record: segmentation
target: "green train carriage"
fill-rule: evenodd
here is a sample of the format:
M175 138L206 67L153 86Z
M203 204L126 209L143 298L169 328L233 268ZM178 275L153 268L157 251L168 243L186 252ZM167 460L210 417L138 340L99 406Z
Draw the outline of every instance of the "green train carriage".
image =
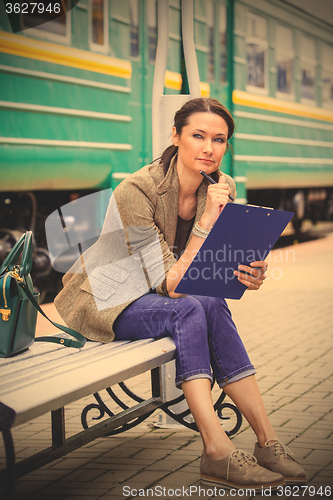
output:
M304 216L315 221L332 217L333 156L332 152L333 72L333 21L329 24L284 2L252 2L244 0L235 4L233 33L234 31L234 66L233 112L238 124L234 142L235 152L234 177L246 178L247 198L251 202L295 211L294 226L299 227ZM320 13L320 2L315 12Z
M76 7L57 20L13 35L2 3L0 14L0 207L0 259L4 257L20 232L33 225L39 250L35 264L36 273L43 280L50 270L43 248L45 244L44 219L60 206L76 198L100 189L116 186L126 176L152 160L151 102L157 35L156 0L80 0ZM332 25L279 0L194 0L194 34L202 95L215 97L225 103L235 116L237 127L233 140L234 157L229 152L224 161L224 170L233 175L237 183L238 201L296 210L296 227L305 216L317 220L332 217L333 160L332 155L333 112ZM165 83L165 94L188 93L182 46L180 0L169 0L170 29L168 62ZM27 29L31 20L23 16L20 20Z

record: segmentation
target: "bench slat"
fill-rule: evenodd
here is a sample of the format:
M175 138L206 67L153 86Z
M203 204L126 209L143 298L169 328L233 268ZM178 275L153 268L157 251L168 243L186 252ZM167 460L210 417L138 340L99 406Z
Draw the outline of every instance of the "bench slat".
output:
M68 362L69 358L72 357L76 350L75 348L69 348L56 344L50 344L50 348L46 350L44 345L34 344L28 351L12 358L6 358L11 360L11 363L4 364L0 359L1 380L0 381L0 394L5 391L8 384L14 385L19 378L28 371L33 371L37 366L41 371L45 370L45 365L48 365L51 361L56 363L58 361ZM91 351L89 344L93 344L89 342L84 348L85 354L89 354Z
M71 369L85 368L90 363L92 358L95 361L113 357L123 353L124 349L131 354L132 350L151 342L152 339L141 340L139 344L128 342L117 342L111 343L106 346L100 343L88 342L84 348L79 350L75 348L68 348L55 344L51 344L54 348L46 352L41 351L39 345L35 344L31 350L29 358L23 359L16 357L11 359L16 360L11 364L1 368L0 394L5 394L23 385L29 385L33 383L35 379L39 379L44 375L49 378L52 369L56 374L60 371L66 371L70 374Z
M88 346L81 349L68 348L51 344L47 346L37 343L30 348L30 352L6 360L0 359L1 382L0 387L0 401L16 411L15 426L50 411L55 410L70 403L139 374L157 367L173 359L175 352L175 345L172 339L168 337L156 340L150 339L133 342L114 342L102 345L94 342L87 342Z

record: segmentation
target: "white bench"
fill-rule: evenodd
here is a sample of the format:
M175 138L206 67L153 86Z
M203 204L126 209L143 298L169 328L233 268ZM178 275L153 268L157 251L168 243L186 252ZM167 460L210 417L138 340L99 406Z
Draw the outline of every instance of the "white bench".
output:
M6 452L7 467L0 472L0 484L7 483L5 495L6 500L12 496L14 485L14 479L30 472L100 437L127 429L143 420L158 408L162 408L165 413L180 423L196 430L195 423L189 423L186 418L190 411L186 410L178 415L169 408L182 399L183 395L171 402L166 400L160 379L160 367L175 358L175 342L169 337L160 339L148 339L137 341L115 341L108 344L87 341L86 345L80 349L70 348L47 342L37 342L27 351L11 358L0 358L0 430L3 434ZM11 433L11 428L51 411L52 435L52 446L34 455L15 464L15 456ZM138 403L130 407L118 400L118 405L124 409L115 415L107 409L97 392L106 389L113 398L111 387L116 384L122 385L125 380L151 370L151 397L145 400L129 394ZM65 427L64 406L93 394L101 405L89 405L82 411L81 420L85 430L65 440ZM220 418L225 419L231 418L222 416L222 410L227 407L235 413L237 422L233 429L228 432L229 436L235 434L241 426L242 417L237 407L229 403L223 403L226 394L222 391L214 406ZM101 416L105 409L112 416L91 427L86 426L85 418L89 408L98 406Z
M162 406L164 402L161 394L159 378L159 367L175 358L175 346L172 338L163 338L158 340L148 339L134 342L126 341L117 341L107 344L88 341L82 349L68 348L57 344L36 342L29 350L14 357L0 359L0 429L3 434L6 449L7 469L0 471L0 484L4 484L3 478L7 483L6 499L11 497L15 477L19 477L68 453L97 438L107 434L137 417L147 414ZM152 370L152 397L69 438L65 440L64 406L149 370ZM52 447L16 464L11 434L11 428L26 422L50 411L52 412Z

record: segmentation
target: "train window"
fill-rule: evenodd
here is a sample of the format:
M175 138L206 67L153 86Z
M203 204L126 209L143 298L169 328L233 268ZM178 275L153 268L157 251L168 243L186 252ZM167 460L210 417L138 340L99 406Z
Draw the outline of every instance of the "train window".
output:
M208 38L208 80L211 81L215 80L215 76L214 59L215 61L214 52L214 24L215 16L214 9L215 5L214 5L213 1L209 0L207 3L207 16Z
M208 38L208 81L215 81L215 55L217 51L215 48L215 30L216 18L215 3L211 0L207 1L207 16ZM227 79L227 58L226 35L226 28L227 24L226 17L226 5L218 5L218 16L217 20L219 43L218 51L220 55L220 65L219 74L220 82L225 83Z
M147 13L148 35L148 55L150 63L155 63L156 52L157 44L157 15L156 0L147 0Z
M277 70L277 95L283 97L293 97L293 63L295 55L293 34L292 30L280 25L276 25L276 36L275 55Z
M328 107L333 108L333 46L329 46L328 44L323 44L322 49L322 107Z
M50 13L43 9L42 13L40 8L38 12L29 14L21 14L21 20L22 29L31 28L26 33L49 40L54 41L58 41L62 43L70 43L71 35L71 10L67 11L66 14L51 20L47 21ZM61 6L66 5L70 0L66 0L66 4L61 2ZM42 18L46 21L40 24Z
M262 90L267 91L267 52L268 48L267 29L267 22L264 18L248 13L247 16L246 41L247 59L247 86L252 88L250 90Z
M89 22L90 30L89 37L90 45L91 49L103 52L108 52L108 0L90 0L90 6L89 13L90 17Z
M227 20L226 5L219 5L219 29L220 51L220 81L224 84L227 80Z
M138 0L129 0L130 13L131 33L131 40L130 45L131 49L130 54L131 52L131 57L138 57L139 53L139 4Z
M300 56L301 78L301 101L315 101L315 88L316 80L315 82L316 70L316 57L315 42L312 38L302 35L300 42Z

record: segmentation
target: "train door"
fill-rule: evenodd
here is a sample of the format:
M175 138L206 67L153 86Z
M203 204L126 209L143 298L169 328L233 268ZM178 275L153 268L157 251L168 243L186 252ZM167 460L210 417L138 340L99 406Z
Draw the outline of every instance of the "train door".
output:
M229 65L232 61L232 47L228 40L229 30L229 23L228 23L231 6L229 0L201 0L201 4L205 7L206 13L208 37L207 58L207 66L206 70L207 78L210 88L210 96L219 100L229 108L232 104L230 88L232 76ZM196 44L204 46L206 44L201 44L199 39L198 12L199 2L195 2L197 7L195 12L196 24ZM199 60L199 69L201 72L201 80L205 82L202 65Z
M152 103L153 83L157 42L157 0L129 0L131 31L131 54L132 76L132 90L130 102L132 122L133 165L129 170L134 171L152 161ZM165 82L164 95L184 93L184 78L182 78L182 50L181 27L181 5L179 0L169 0L169 16L170 22L167 69L165 76Z
M132 73L131 96L129 104L132 118L132 132L131 143L133 146L133 165L128 169L133 172L151 161L149 148L150 126L149 108L151 89L151 68L148 62L148 49L147 30L146 30L148 15L147 8L149 3L153 11L155 6L156 2L147 0L129 0L130 26L130 57L132 68ZM150 13L152 28L156 30L156 7L154 12Z
M196 0L194 3L194 24L195 40L199 71L201 82L207 82L209 86L209 96L215 98L222 102L232 113L233 67L233 0ZM228 154L223 161L224 163L224 171L232 175L232 155Z

